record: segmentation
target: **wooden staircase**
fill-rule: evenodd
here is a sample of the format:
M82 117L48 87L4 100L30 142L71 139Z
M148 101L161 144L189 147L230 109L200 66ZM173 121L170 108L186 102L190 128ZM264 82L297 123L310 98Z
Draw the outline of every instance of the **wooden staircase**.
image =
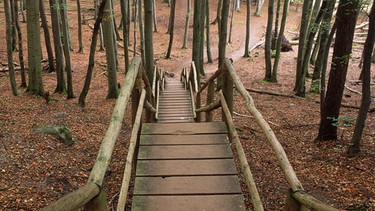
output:
M131 210L161 210L165 211L176 210L245 210L244 200L238 178L238 174L229 142L227 136L227 130L224 122L210 122L198 123L194 122L190 93L184 89L182 83L170 82L161 94L159 103L159 123L144 123L142 127L137 162L135 183Z

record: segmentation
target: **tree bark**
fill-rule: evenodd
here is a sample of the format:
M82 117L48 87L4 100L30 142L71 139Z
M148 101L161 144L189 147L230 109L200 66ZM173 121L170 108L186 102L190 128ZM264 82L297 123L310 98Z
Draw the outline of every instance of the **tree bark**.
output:
M173 42L174 34L174 28L175 12L176 4L176 0L172 0L172 3L170 11L170 18L171 22L169 23L170 25L169 34L170 36L168 48L166 58L169 59L171 58L171 54Z
M154 0L144 0L144 7L145 19L144 17L145 23L145 53L146 51L145 57L146 61L145 62L145 68L147 76L150 81L153 81L154 61L153 39L152 22L153 24L153 12L152 1Z
M272 35L272 31L273 25L272 27L273 22L274 4L274 0L269 0L268 5L268 16L266 33L265 50L265 60L266 68L264 80L267 81L271 81L272 79L272 66L271 53Z
M100 28L101 23L103 18L104 8L108 0L102 0L102 1L98 9L97 17L94 25L93 34L91 40L90 50L89 57L89 62L86 76L84 86L79 97L79 105L84 108L85 106L85 101L90 85L92 76L92 72L94 67L95 61L95 51L97 44L98 35Z
M17 31L18 41L19 58L21 71L21 87L25 88L27 87L26 80L25 65L23 49L23 42L22 33L19 21L18 15L16 15L15 18L15 23ZM16 1L14 5L15 7L15 11L18 11L18 5ZM20 2L22 2L21 0Z
M15 76L13 61L13 56L12 41L12 37L14 37L12 33L13 32L11 28L12 26L11 22L12 22L11 18L9 1L8 0L4 0L4 5L6 21L6 35L7 51L8 63L9 71L10 85L11 83L12 92L14 96L18 96L19 94L16 83Z
M51 21L52 23L52 32L53 36L54 46L56 61L56 71L57 83L56 87L55 92L62 93L67 90L66 89L66 83L64 69L64 62L62 45L61 38L60 17L59 8L57 0L50 0Z
M83 48L82 33L82 20L81 9L81 5L80 0L77 0L77 6L78 16L77 20L78 24L78 36L79 48L78 53L83 53L83 50L84 46Z
M209 21L210 13L209 0L206 0L206 26L205 24L206 30L206 45L207 57L207 61L208 63L212 63L212 56L210 44L211 44L210 37L210 19Z
M123 31L123 42L124 48L125 66L125 74L127 73L129 66L129 21L130 17L129 10L129 0L121 0L120 3L122 19Z
M39 8L41 21L41 25L43 29L44 32L45 44L48 56L48 60L49 68L48 72L55 72L55 68L54 57L52 49L50 35L47 20L45 12L44 2L43 0L39 0Z
M204 38L205 10L205 0L195 0L194 3L194 17L193 38L193 44L192 55L192 59L195 63L196 69L200 76L201 75L205 75L205 73L203 67L203 62L204 42ZM198 79L200 78L199 76Z
M327 89L327 91L323 107L318 137L317 137L316 141L331 140L337 140L337 126L333 125L335 119L339 118L340 109L349 61L351 52L356 20L358 10L359 2L355 0L340 0L336 17L337 31L338 36L336 38L335 42L331 68Z
M245 48L244 57L250 57L249 47L250 39L250 18L251 8L251 4L250 0L246 0L246 31Z
M44 95L44 90L42 77L41 60L41 48L40 43L41 43L39 27L39 1L26 1L27 14L27 32L28 54L29 80L28 84L29 84L27 91L37 95Z
M103 23L104 41L106 52L107 69L108 85L107 99L113 98L117 98L118 94L117 71L117 69L115 53L116 50L114 44L114 39L113 32L114 34L113 15L113 11L111 3L111 0L108 0L105 7L103 17Z
M191 0L187 0L187 10L186 17L185 26L184 39L182 49L187 49L188 32L189 26L189 22L191 10Z
M374 47L375 35L375 5L373 3L371 11L369 15L369 28L367 37L365 42L364 49L364 57L362 71L362 97L361 106L357 118L353 136L351 142L353 144L349 145L348 152L349 156L352 156L360 152L360 142L362 138L363 131L367 117L368 110L370 106L371 102L371 91L370 87L371 77L371 54Z

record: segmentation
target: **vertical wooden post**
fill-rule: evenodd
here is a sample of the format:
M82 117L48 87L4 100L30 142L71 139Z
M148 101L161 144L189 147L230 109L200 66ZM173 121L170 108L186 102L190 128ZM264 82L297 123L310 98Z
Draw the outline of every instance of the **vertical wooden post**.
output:
M222 88L223 94L225 98L227 104L231 115L233 115L233 82L228 72L227 65L222 75L222 84L223 84ZM225 122L225 119L224 114L222 118Z
M214 96L215 82L214 81L210 81L208 84L207 93L207 98L206 105L208 105L212 103L213 101L214 103ZM213 114L212 116L212 111L207 111L206 114L206 122L211 122L212 120Z
M201 93L197 93L196 99L195 106L196 109L201 107ZM201 122L201 112L197 113L196 114L196 122ZM195 112L194 110L193 112Z
M83 210L86 211L107 211L107 203L106 194L103 188L102 187L98 195L91 200L85 205Z
M138 106L139 103L140 93L142 89L142 71L143 71L141 67L139 67L138 70L137 76L132 92L132 124L134 124L135 119Z
M285 205L283 211L296 211L300 210L301 207L299 203L296 199L294 199L293 195L293 191L290 189L289 189L285 203Z

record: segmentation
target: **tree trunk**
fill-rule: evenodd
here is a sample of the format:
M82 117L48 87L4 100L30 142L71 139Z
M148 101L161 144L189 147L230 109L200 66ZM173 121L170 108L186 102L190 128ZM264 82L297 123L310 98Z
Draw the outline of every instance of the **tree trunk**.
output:
M276 48L277 41L279 32L279 22L280 22L279 20L281 4L281 0L277 0L276 14L275 19L275 25L273 33L271 47L271 48L273 52Z
M191 10L191 0L187 0L187 9L186 18L185 25L184 40L182 48L185 49L187 49L188 31L189 27L189 22Z
M172 0L172 3L170 13L171 22L170 23L170 36L168 48L166 58L169 59L171 58L171 54L173 42L174 34L174 28L175 12L176 4L176 0Z
M90 85L92 76L92 72L94 67L95 61L95 51L97 44L98 35L101 23L103 18L104 8L106 4L107 0L102 0L102 1L98 9L97 17L94 25L93 34L91 40L90 50L89 57L89 62L86 76L84 86L79 97L79 105L84 108L85 106L85 101Z
M15 76L13 60L12 38L13 37L14 37L12 29L10 9L9 1L8 0L4 0L4 6L6 21L6 34L7 52L8 62L9 74L10 82L12 90L12 92L14 96L18 96L19 94L17 87L17 82L16 84Z
M304 83L302 80L304 80L303 73L302 64L305 51L305 44L307 36L309 22L310 20L311 10L312 4L312 0L304 0L302 14L301 20L299 37L298 54L297 60L296 77L295 85L294 90L296 91L300 90Z
M289 0L285 0L284 3L283 14L280 29L280 31L277 37L278 37L276 47L276 54L273 69L271 81L273 82L277 82L278 63L279 63L281 51L281 46L282 40L284 33L286 24L287 14L289 10Z
M195 0L194 3L194 19L193 36L193 40L192 59L195 63L196 68L197 72L197 75L205 75L203 67L203 63L204 41L204 35L205 13L205 0Z
M359 2L354 0L340 0L336 17L337 33L341 36L337 36L335 41L330 74L328 83L327 90L322 112L322 116L317 141L330 140L337 140L337 126L333 125L335 119L339 117L340 108L348 67L351 52L356 20L358 10Z
M67 90L66 89L66 83L64 69L64 62L62 45L61 38L60 17L59 8L57 0L50 0L51 21L52 23L52 30L54 45L56 61L56 71L57 83L56 87L55 92L62 93Z
M244 57L250 57L249 47L250 39L250 18L251 8L251 4L250 0L246 0L246 29L246 33L245 48Z
M121 0L120 3L122 19L123 31L123 42L124 48L125 66L125 74L127 73L129 66L129 21L130 17L129 10L129 0Z
M133 9L134 15L133 23L134 21L133 28L133 57L135 57L137 52L137 25L138 17L137 19L138 7L138 1L141 1L139 0L134 0L134 6L133 4L134 10Z
M210 38L210 19L209 21L210 13L209 0L206 0L206 31L206 45L207 57L207 61L208 63L212 63L212 57L210 43L211 43Z
M152 0L153 15L153 21L154 25L153 23L154 28L154 32L158 32L157 25L156 10L156 5L155 0ZM169 2L169 7L170 5L170 0Z
M363 82L362 87L362 97L361 106L357 118L353 136L351 142L353 143L349 145L348 152L349 156L352 156L360 152L360 142L362 138L363 131L367 117L368 110L370 106L371 102L371 91L370 87L371 77L371 54L374 46L375 36L375 4L373 4L371 11L369 15L369 28L367 37L365 42L364 49L364 57L362 71L362 77L363 75L362 82Z
M308 37L307 42L305 46L305 51L303 54L302 64L301 69L302 67L301 83L302 83L298 90L296 90L296 95L301 97L305 97L306 90L305 89L305 78L307 73L308 75L309 64L311 53L312 48L315 36L318 31L318 27L323 17L325 12L327 11L328 1L324 1L318 14L316 17L315 21L310 24L310 28Z
M41 48L40 43L41 43L39 27L39 1L26 1L27 14L27 32L28 54L29 80L28 84L29 84L27 91L37 95L44 95L44 90L42 77L41 60Z
M152 1L154 0L144 0L144 7L145 19L144 17L145 23L145 53L146 51L145 57L146 61L145 62L145 67L148 79L153 82L154 60L153 39L152 22L153 24L153 12Z
M18 15L16 15L15 18L15 24L16 26L18 39L19 57L21 72L21 87L26 88L27 86L26 81L25 64L23 50L23 42L22 33L19 21ZM14 5L15 7L15 11L18 11L18 6L17 1ZM21 0L20 2L22 2Z
M78 18L77 17L78 24L78 34L79 48L78 53L83 53L83 50L84 46L83 48L82 33L82 20L81 9L81 5L80 0L77 0L77 4Z
M43 29L44 33L46 50L47 50L48 57L49 71L47 72L55 72L55 66L53 53L50 39L50 35L48 25L46 16L45 11L44 2L43 0L39 0L39 8L41 21L41 25Z
M333 13L335 2L336 1L329 1L327 8L327 10L324 15L323 19L320 25L320 31L319 29L320 37L320 44L319 49L315 63L313 75L313 80L311 86L313 87L310 89L317 89L314 87L319 87L319 81L316 80L320 78L320 76L323 71L323 66L327 66L327 58L329 51L331 43L332 42L328 42L329 38L330 30L331 26L330 28ZM322 91L324 87L320 86L320 91ZM323 96L325 92L326 91L323 91ZM325 73L324 76L325 78Z
M139 19L138 17L139 28L140 46L141 55L142 61L145 61L145 48L144 31L143 14L142 10L143 12L142 0L138 0L138 13Z
M266 68L264 81L271 81L272 79L272 65L271 54L272 34L272 30L274 7L274 0L269 0L268 5L268 16L266 33L265 50L265 60Z
M63 46L65 61L65 71L67 75L67 99L69 99L74 98L73 89L72 72L70 56L70 45L68 29L68 25L66 13L66 1L64 0L59 0L61 6L62 4L63 6L60 11L61 11L61 21L63 40Z
M228 43L232 43L232 29L234 17L235 9L236 0L233 1L232 12L230 24L229 34Z
M117 71L116 59L115 54L114 38L113 33L114 33L113 14L113 8L111 4L111 0L109 0L106 4L103 16L103 23L104 41L106 52L107 70L108 84L108 88L107 99L113 98L117 98L118 94Z
M226 52L227 36L227 32L228 20L230 4L230 0L223 0L222 10L221 17L220 27L221 29L219 35L219 68L224 64L226 56Z
M259 17L260 16L260 12L262 7L264 3L264 0L256 0L256 10L254 14L254 16Z

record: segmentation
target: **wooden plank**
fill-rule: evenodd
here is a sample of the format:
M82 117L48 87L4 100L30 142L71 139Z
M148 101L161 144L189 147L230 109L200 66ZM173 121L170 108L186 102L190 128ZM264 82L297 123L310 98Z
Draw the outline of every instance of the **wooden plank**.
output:
M167 118L169 119L160 119L159 118L158 123L189 123L187 122L192 123L196 121L192 118L184 119L173 119Z
M227 133L227 131L226 126L224 122L204 122L200 123L190 123L172 124L174 123L168 124L160 124L162 125L155 123L144 123L142 126L142 130L141 134L182 134L180 135L187 134L208 134Z
M159 112L159 118L164 117L183 117L181 118L188 117L193 117L193 114L191 113L164 113L160 114Z
M197 176L165 177L136 177L135 180L134 195L183 195L188 195L215 194L238 194L242 193L241 190L237 175L226 175L224 176Z
M146 160L153 159L151 160L162 159L218 159L233 158L233 155L231 149L229 145L183 145L177 146L179 145L153 146L140 146L138 154L138 160Z
M241 211L246 209L244 205L244 199L242 194L237 194L233 195L205 195L183 196L134 196L133 198L131 211L136 211L174 211L179 210L177 211L207 210L205 211L236 210Z
M140 145L192 145L205 144L203 145L216 144L228 144L229 142L226 134L217 134L213 135L209 134L204 134L202 135L149 135L142 135L140 139Z
M208 160L139 160L137 163L136 176L181 176L204 175L236 175L237 171L233 159L210 159Z

